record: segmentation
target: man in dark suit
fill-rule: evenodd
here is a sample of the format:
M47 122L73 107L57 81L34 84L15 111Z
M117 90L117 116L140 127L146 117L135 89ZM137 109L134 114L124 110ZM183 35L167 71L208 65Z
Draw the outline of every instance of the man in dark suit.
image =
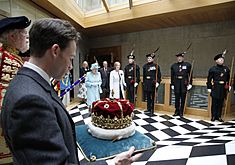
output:
M61 101L53 89L50 85L50 77L60 80L68 71L72 69L72 61L76 54L76 42L78 38L78 34L73 26L67 21L56 19L47 18L35 21L31 29L29 38L31 55L29 62L26 62L22 68L17 74L11 83L4 98L3 107L1 115L1 122L5 138L13 156L14 164L24 165L29 164L48 164L52 165L67 164L79 164L76 141L75 134L75 126L70 115L69 115ZM133 147L129 152L115 158L113 163L121 162L122 165L125 162L133 162L138 156L130 156L134 151Z
M101 74L102 83L101 86L102 91L101 98L101 99L104 98L109 98L109 78L111 70L112 69L108 67L108 65L107 61L103 61L103 67L99 70Z

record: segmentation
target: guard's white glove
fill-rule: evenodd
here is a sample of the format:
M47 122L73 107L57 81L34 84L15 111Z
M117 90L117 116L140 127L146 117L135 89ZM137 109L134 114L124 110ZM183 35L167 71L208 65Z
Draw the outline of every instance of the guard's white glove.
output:
M235 95L235 91L234 89L234 93Z
M134 83L134 87L137 87L138 85L138 83Z
M189 90L193 87L192 86L190 83L187 87L187 90Z
M157 81L156 86L157 89L159 85L159 84Z
M207 89L208 93L211 93L211 89Z
M99 92L102 93L103 93L103 92L102 88L99 88Z
M123 152L119 154L114 158L110 160L105 161L109 164L107 165L130 165L135 161L139 159L142 155L142 153L139 153L133 156L131 155L134 153L135 149L133 146L128 150L129 151Z
M174 85L171 85L171 89L174 90Z
M230 85L229 88L229 93L232 87Z

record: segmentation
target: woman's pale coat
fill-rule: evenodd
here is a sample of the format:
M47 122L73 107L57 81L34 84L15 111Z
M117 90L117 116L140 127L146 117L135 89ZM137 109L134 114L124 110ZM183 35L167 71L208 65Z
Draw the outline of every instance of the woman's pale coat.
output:
M118 71L114 70L110 72L110 98L118 98L116 99L120 98L120 91L121 93L122 91L122 95L125 100L124 85L126 88L126 85L124 77L124 72L121 70ZM121 91L120 90L121 87ZM113 93L113 97L112 95Z
M95 74L90 71L89 73L88 71L85 81L85 85L87 89L87 105L90 106L91 106L94 101L100 100L101 82L102 84L101 76L99 72L95 73Z

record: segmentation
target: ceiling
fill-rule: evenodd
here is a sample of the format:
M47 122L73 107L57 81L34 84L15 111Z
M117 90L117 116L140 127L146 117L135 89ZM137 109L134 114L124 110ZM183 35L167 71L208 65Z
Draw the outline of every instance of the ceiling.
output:
M48 3L37 3L39 5L53 14L60 18L71 20L73 24L75 24L78 29L90 38L105 36L125 33L141 31L155 29L172 27L190 25L206 23L214 22L231 20L235 20L235 1L231 1L226 2L222 2L214 5L198 7L172 11L158 14L148 15L140 17L136 17L125 19L126 18L120 19L116 16L117 19L119 19L116 23L114 18L112 22L108 20L109 17L104 17L99 20L98 17L93 18L94 26L86 24L86 22L82 25L78 23L65 14L64 14L62 10L58 10ZM105 19L104 23L98 23ZM32 0L36 3L39 1ZM206 2L201 0L197 0L202 2Z
M189 25L207 23L214 22L231 20L235 20L235 3L231 3L230 5L223 5L211 7L200 8L191 10L187 10L179 12L174 12L160 15L156 15L147 17L140 18L108 24L84 29L84 32L87 36L92 37L97 37L117 34L133 32L148 30L155 29L172 27Z

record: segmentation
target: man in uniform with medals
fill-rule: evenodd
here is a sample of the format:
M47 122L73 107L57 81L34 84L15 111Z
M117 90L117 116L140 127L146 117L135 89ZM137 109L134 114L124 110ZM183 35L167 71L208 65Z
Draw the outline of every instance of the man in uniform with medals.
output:
M222 110L225 97L226 97L228 90L232 89L230 88L232 87L227 84L229 84L230 74L230 69L226 66L224 64L224 54L220 53L222 54L219 54L214 57L214 61L215 61L217 65L214 66L209 69L207 80L207 88L212 98L211 115L212 115L211 120L212 121L219 120L217 121L223 122L223 120L221 117Z
M184 62L184 54L186 53L180 53L176 55L177 59L177 63L174 63L171 67L171 89L174 90L175 98L175 112L173 116L178 116L182 117L184 112L183 113L184 109L185 101L187 90L190 90L192 87L192 75L191 78L190 75L191 69L192 67L190 63L186 62ZM189 81L189 76L190 78L190 80Z
M138 84L139 84L140 80L140 69L138 65L136 64L135 63L135 56L131 54L127 56L129 64L125 67L125 71L124 73L125 77L125 81L127 85L127 100L128 98L131 103L134 103L135 96Z
M152 61L154 61L155 53L151 53L146 55L147 59L147 63L143 66L143 78L144 92L146 93L147 99L147 110L144 112L153 114L154 112L155 93L155 92L159 85L161 81L161 75L160 66L157 64Z

